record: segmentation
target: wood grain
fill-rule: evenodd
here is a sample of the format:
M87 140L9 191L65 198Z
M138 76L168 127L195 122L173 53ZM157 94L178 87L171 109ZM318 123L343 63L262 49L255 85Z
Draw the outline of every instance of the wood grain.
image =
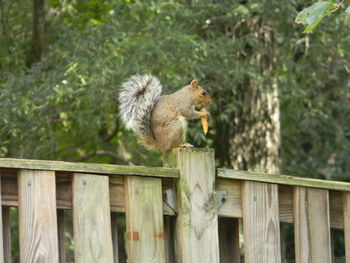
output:
M293 223L294 221L293 199L293 187L285 185L278 185L278 191L279 211L279 217L281 222L288 223Z
M344 191L350 191L350 183L348 182L334 181L311 178L299 177L286 175L272 174L260 173L244 171L240 171L229 169L217 169L217 177L237 180L241 180L262 182L287 185L296 186L303 186L307 187L324 189Z
M10 263L12 262L11 247L11 234L10 215L10 208L5 206L3 206L2 209L3 228L3 232L4 252L4 263Z
M131 177L132 176L126 178L125 182L126 198L126 228L127 250L128 263L147 263L152 262L157 263L161 263L165 262L164 232L164 228L162 206L162 197L161 180L157 178Z
M48 262L59 263L58 254L58 242L57 225L56 202L55 175L54 171L44 171L20 170L18 179L19 221L20 261L24 263L44 263Z
M279 219L278 196L278 185L263 183L246 181L243 185L242 197L243 207L243 222L245 263L268 263L281 262L280 234Z
M17 177L3 177L2 175L2 182L1 194L2 204L8 206L18 206L18 190Z
M329 199L327 190L301 187L295 187L294 194L294 211L295 221L294 225L295 239L295 255L297 263L327 263L331 262L331 245L329 211Z
M220 259L220 263L240 263L240 255L239 232L239 220L230 218L219 218L219 239Z
M215 189L227 190L227 200L218 212L219 216L235 218L242 218L241 191L242 180L236 180L220 178L216 178L216 184ZM294 223L293 198L293 186L285 185L279 185L279 200L280 222L291 223ZM124 175L119 176L110 176L110 197L111 211L116 212L125 212L125 202L124 179ZM70 177L66 174L65 176L58 176L56 184L57 208L62 209L72 209L72 195ZM340 191L330 191L329 195L330 203L330 222L331 228L343 229L344 225L342 201L341 202L342 196ZM3 205L18 207L18 200L17 179L11 176L3 178L2 182L3 186L2 191L2 199ZM173 178L162 179L162 184L169 188L173 187ZM167 206L163 204L163 215L174 215L174 211Z
M137 175L157 177L172 178L178 178L180 172L176 169L172 169L160 167L127 166L125 165L117 165L94 163L65 162L61 161L32 160L26 159L20 159L0 158L0 167L3 168L30 169L40 170L61 171L73 172L88 173L96 174L123 175Z
M125 176L112 176L114 177L110 177L109 183L110 195L111 211L116 212L125 212L125 195L124 182Z
M227 192L226 200L218 212L220 216L225 217L231 217L242 218L242 194L241 196L242 190L241 191L242 185L242 181L219 178L216 178L216 184L215 189L224 190Z
M344 228L344 222L343 203L343 197L342 192L338 191L329 191L329 199L330 219L330 226L331 228L342 229Z
M350 262L350 192L343 192L343 202L344 222L344 228L345 246L345 252L346 262Z
M215 171L214 156L214 152L209 149L174 149L171 151L167 152L164 158L165 162L164 165L180 169L180 178L177 182L177 199L178 213L176 225L176 244L178 261L184 263L194 262L209 263L214 263L219 262L218 222L216 204L216 196L214 192Z
M81 174L75 173L73 179L72 185L73 193L73 218L74 240L74 247L75 263L93 263L98 262L113 263L113 253L111 227L109 189L109 180L108 176L103 176L87 174Z

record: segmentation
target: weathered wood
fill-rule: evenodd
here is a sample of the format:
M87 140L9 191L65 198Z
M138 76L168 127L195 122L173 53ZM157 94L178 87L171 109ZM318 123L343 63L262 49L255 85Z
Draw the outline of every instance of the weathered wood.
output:
M61 171L76 172L98 174L123 175L135 175L146 176L170 178L177 178L180 172L176 169L174 169L159 167L149 167L135 166L115 165L108 164L88 163L68 162L58 161L31 160L25 159L14 159L0 158L0 167L5 168L28 169L48 170Z
M215 197L214 186L215 174L214 151L205 149L174 149L165 154L165 166L170 167L177 167L180 171L180 177L177 182L177 199L178 213L176 225L176 244L177 254L179 262L185 263L189 262L214 263L219 262L218 226L217 211L215 204Z
M343 192L343 202L344 222L344 228L345 252L346 262L350 262L350 192Z
M242 197L243 209L243 221L244 243L244 254L246 263L268 263L281 262L280 234L279 219L278 196L278 188L276 184L271 184L245 181L243 185Z
M226 200L218 212L220 216L227 217L231 217L242 218L242 198L241 193L242 181L236 180L226 179L220 178L216 178L216 184L215 189L226 190L227 192Z
M17 177L9 177L11 178L6 177L2 177L2 185L1 192L2 204L8 206L18 206L18 192Z
M225 218L219 218L219 239L220 259L220 263L240 263L240 255L239 232L239 219Z
M225 202L218 212L219 215L225 217L238 218L242 218L241 189L242 180L236 180L220 178L216 178L216 189L227 190L227 198ZM110 195L111 211L116 212L125 212L124 176L110 176ZM280 222L291 223L294 223L293 214L293 187L288 185L279 185ZM58 176L56 184L57 208L62 209L72 209L72 195L70 178L66 175L64 176ZM337 191L330 191L329 197L330 201L330 220L331 228L342 229L343 227L343 212L341 198L341 192ZM7 206L18 206L17 187L17 181L15 177L3 177L2 200L3 204ZM174 215L174 211L163 203L163 215ZM167 187L173 187L171 183L168 183ZM165 179L169 181L174 179ZM162 183L164 184L163 178Z
M58 172L56 172L56 189L57 207L60 209L72 209L72 182L73 174L71 173L67 174L70 176L66 176L58 175Z
M1 195L0 198L0 262L4 262L4 247L3 230L3 221L2 210L2 206ZM1 179L1 173L0 176L0 191L1 189L1 181L2 177Z
M219 216L235 218L242 218L241 191L241 186L244 181L240 180L236 180L220 178L217 178L216 183L216 189L221 189L227 191L227 196L226 201L223 205L218 212ZM278 185L279 201L279 216L280 222L289 223L294 223L293 193L293 186L287 185ZM331 228L341 229L344 227L343 218L343 211L341 197L342 199L341 192L337 191L329 191L330 213L330 224Z
M113 261L114 263L118 263L119 261L118 241L118 218L117 213L113 212L111 214L111 229L112 233L113 251Z
M257 173L245 171L238 171L230 169L218 169L217 177L222 178L232 179L239 180L253 181L271 183L277 184L297 186L302 186L316 188L333 190L346 191L350 191L350 183L337 181L330 181L312 178L296 177L285 175L266 174L262 173Z
M43 263L47 262L58 263L58 242L57 225L56 202L55 175L54 171L44 171L20 170L18 179L19 221L20 261L27 263Z
M332 228L339 229L343 229L344 227L344 223L343 204L343 199L342 192L338 191L329 191L329 199L330 219L330 227Z
M60 175L57 176L56 185L57 207L59 209L72 209L72 196L71 177L74 175L71 173L59 173L55 173ZM114 175L109 177L110 181L110 188L109 186L111 211L116 212L125 212L125 202L124 179L125 176L116 176ZM18 207L17 184L17 179L14 177L10 177L8 178L3 178L2 200L4 205ZM163 203L163 215L175 215L175 212L170 208ZM171 183L169 183L175 179L170 178L162 179L162 183L165 182L167 187L173 187Z
M124 180L124 176L112 176L114 177L110 177L109 182L110 199L111 207L111 211L116 212L125 212L125 195Z
M79 174L75 173L73 179L72 185L73 193L73 218L74 240L74 247L75 263L93 263L98 262L113 263L113 253L110 215L109 182L107 176L103 176L87 174Z
M150 262L161 263L165 262L164 234L164 230L162 206L162 197L161 180L156 178L132 177L128 177L125 179L126 201L126 231L128 258L128 263L146 263Z
M282 185L278 185L278 191L279 211L279 217L281 222L286 223L293 223L294 221L293 199L293 188L292 186Z
M3 232L4 252L4 263L10 263L12 262L11 247L11 234L10 215L10 208L5 206L3 206L2 209L3 228Z
M329 214L329 199L327 190L301 187L295 187L294 194L294 213L295 221L294 225L295 239L295 255L297 263L327 263L331 262L331 246Z
M65 227L64 210L58 210L57 213L58 234L59 250L59 262L62 263L66 263L66 257L65 238Z

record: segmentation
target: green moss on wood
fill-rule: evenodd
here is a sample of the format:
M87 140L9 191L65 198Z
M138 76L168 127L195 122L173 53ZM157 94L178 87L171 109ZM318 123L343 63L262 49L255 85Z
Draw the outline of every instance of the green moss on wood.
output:
M179 171L175 169L159 167L128 166L106 164L86 163L55 161L34 160L22 159L14 159L0 158L0 168L30 169L37 170L52 170L57 171L76 172L98 174L121 175L138 175L142 176L163 177L177 178L179 175Z
M324 180L311 178L297 177L290 176L286 175L277 175L260 173L256 173L244 171L239 171L228 169L218 169L217 173L217 177L222 178L239 180L252 181L280 184L296 186L300 186L318 188L332 190L346 191L350 191L350 183L344 182Z

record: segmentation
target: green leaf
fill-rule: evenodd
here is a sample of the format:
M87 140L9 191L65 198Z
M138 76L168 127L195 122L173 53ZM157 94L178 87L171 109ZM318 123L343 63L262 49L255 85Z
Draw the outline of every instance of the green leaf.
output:
M350 14L350 6L348 6L345 11L349 16Z
M319 2L315 3L307 8L306 8L299 13L296 18L295 21L296 24L302 24L307 25L307 26L303 32L304 33L308 33L315 29L325 16L327 16L330 12L330 11L334 6L333 2L331 1L321 1L323 2Z

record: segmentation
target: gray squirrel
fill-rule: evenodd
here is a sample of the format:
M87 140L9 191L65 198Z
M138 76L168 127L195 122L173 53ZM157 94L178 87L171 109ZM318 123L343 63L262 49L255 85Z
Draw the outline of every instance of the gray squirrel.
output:
M167 150L178 147L193 147L189 144L183 144L186 136L187 128L187 120L206 118L209 113L203 108L211 104L211 99L208 93L204 89L199 86L197 81L193 80L190 84L172 94L161 96L162 88L159 80L155 77L151 75L134 75L121 84L121 88L118 99L119 103L119 109L122 121L125 123L127 129L134 131L140 139L142 144L152 149L159 150ZM200 108L202 111L196 111L195 108Z

